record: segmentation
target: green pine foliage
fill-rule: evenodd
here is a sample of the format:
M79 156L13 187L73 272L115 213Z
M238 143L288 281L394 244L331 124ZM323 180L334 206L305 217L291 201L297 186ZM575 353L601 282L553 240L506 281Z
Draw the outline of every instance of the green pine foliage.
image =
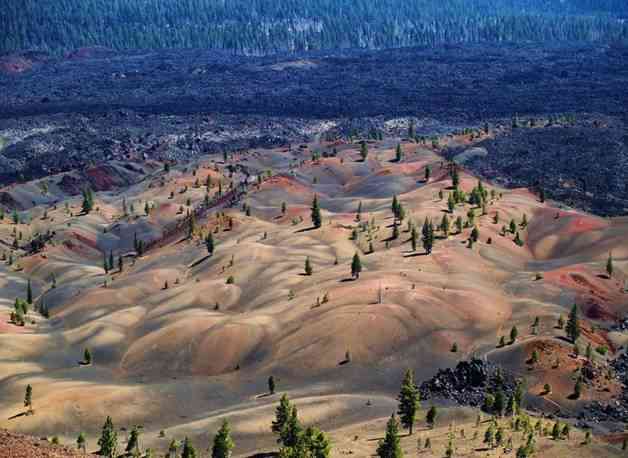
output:
M242 54L260 54L336 48L381 48L423 45L430 46L446 43L524 41L608 41L628 37L628 26L617 18L626 16L628 5L624 0L577 0L566 2L490 0L425 2L354 0L233 0L225 3L212 0L182 0L166 2L162 0L61 0L46 2L35 0L6 0L0 10L0 52L22 49L36 49L59 51L97 45L118 49L157 48L202 48L229 49ZM408 132L415 134L414 127Z
M225 419L222 424L214 439L212 450L212 458L229 458L235 445L233 440L231 437L230 427L228 421Z
M387 422L385 438L379 442L377 449L377 455L381 458L403 458L404 454L400 444L400 440L398 436L399 428L399 423L394 413Z
M409 430L411 436L413 431L413 426L416 420L417 412L420 406L420 393L414 381L414 376L412 370L408 369L405 374L402 384L400 392L397 398L399 402L398 407L398 412L402 426Z

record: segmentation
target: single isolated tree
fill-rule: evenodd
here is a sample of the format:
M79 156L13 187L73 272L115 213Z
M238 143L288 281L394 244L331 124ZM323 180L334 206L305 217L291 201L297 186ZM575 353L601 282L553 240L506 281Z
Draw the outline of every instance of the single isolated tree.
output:
M33 302L33 294L32 289L31 280L29 277L27 284L27 302L30 306Z
M205 243L207 251L210 256L213 255L215 247L214 242L213 236L211 232L210 231L205 239Z
M24 405L27 409L27 411L29 414L33 412L32 395L33 390L32 389L32 385L28 384L25 390Z
M412 370L408 369L405 374L398 397L398 412L402 426L409 430L409 434L412 435L413 431L413 427L420 404L420 392L415 384Z
M609 279L612 278L614 268L613 267L613 260L612 253L610 253L607 260L606 269L607 274Z
M87 348L85 348L84 351L84 355L83 360L84 364L89 365L92 363L92 356L90 350Z
M313 274L313 269L309 257L306 257L305 262L304 269L305 275L310 276Z
M513 326L510 333L510 342L511 344L515 342L518 336L518 330L516 326Z
M274 376L271 375L268 379L268 385L269 393L274 396L275 392L276 385L275 381Z
M360 154L362 161L366 161L366 160L368 156L368 147L365 141L362 141L361 143L360 150Z
M566 331L567 337L571 340L572 344L576 342L580 335L580 328L578 316L578 312L577 305L574 304L570 313L566 326Z
M356 252L353 257L352 261L351 268L352 277L355 279L359 279L360 274L362 270L362 267L360 258L357 252Z
M322 224L322 220L320 208L317 195L315 195L312 202L311 211L311 221L315 228L320 228Z

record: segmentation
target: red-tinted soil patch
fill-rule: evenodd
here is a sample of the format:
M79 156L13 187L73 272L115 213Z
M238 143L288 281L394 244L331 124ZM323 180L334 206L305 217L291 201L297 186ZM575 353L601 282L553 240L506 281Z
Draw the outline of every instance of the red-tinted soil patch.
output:
M0 72L8 74L18 74L30 70L34 63L30 60L20 56L5 56L0 58Z

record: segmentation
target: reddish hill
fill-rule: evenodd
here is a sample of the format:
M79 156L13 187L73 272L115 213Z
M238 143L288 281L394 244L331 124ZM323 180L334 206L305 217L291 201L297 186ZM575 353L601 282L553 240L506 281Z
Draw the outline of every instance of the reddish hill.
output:
M80 453L76 450L66 446L54 445L46 440L37 438L0 429L0 458L56 458L95 457L95 455Z

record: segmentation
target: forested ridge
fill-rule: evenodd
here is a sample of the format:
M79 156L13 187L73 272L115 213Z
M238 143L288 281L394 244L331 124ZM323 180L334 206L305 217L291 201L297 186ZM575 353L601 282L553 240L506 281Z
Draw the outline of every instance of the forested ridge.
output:
M35 49L59 52L85 46L104 46L119 49L158 48L211 48L232 50L238 53L257 54L318 49L359 48L379 48L450 43L518 41L608 41L628 39L628 3L624 0L290 0L53 0L5 0L0 11L0 52L29 49Z

